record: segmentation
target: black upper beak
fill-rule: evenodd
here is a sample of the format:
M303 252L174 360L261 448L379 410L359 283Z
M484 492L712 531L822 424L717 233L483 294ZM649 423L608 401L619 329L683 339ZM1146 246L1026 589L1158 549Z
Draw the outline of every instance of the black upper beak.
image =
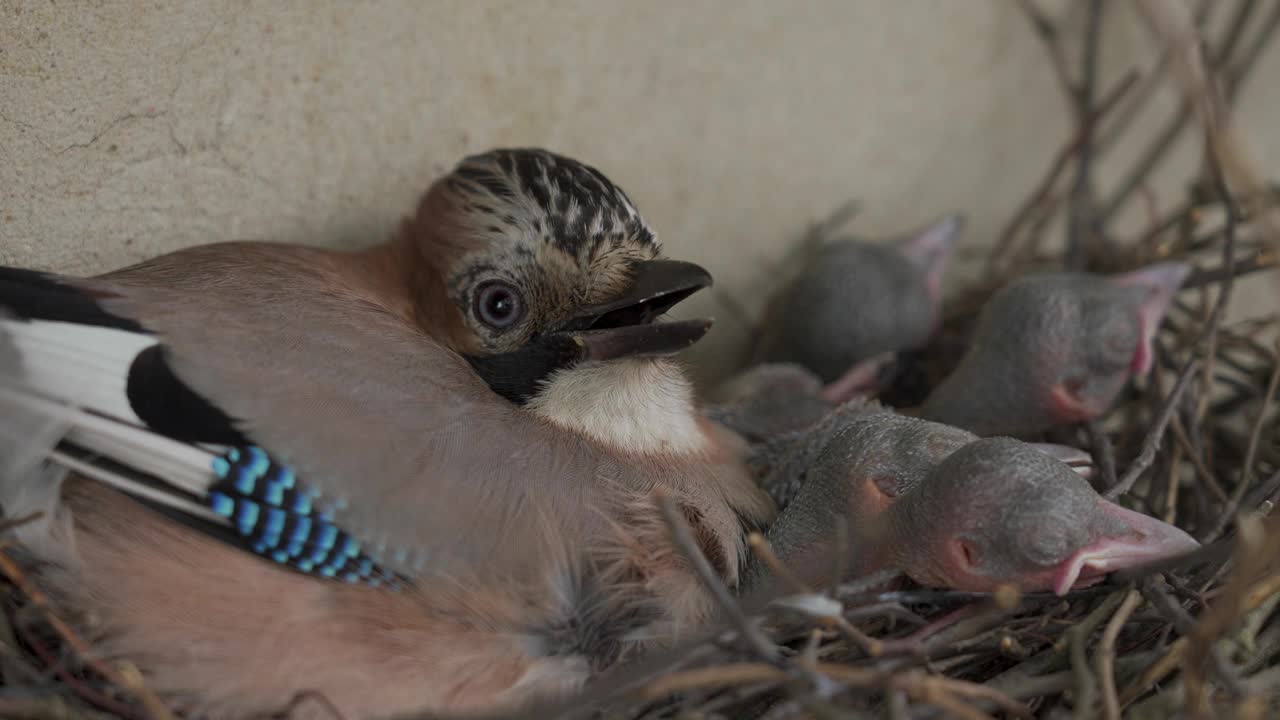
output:
M600 361L630 357L656 357L676 354L702 338L712 325L710 319L669 322L653 322L674 306L699 290L712 285L712 277L705 269L693 263L661 259L634 263L631 284L624 293L608 302L585 308L557 329L537 337L518 350L500 355L468 356L468 360L494 391L516 402L521 402L535 394L541 381L556 370L586 360Z
M694 293L712 284L712 277L705 269L693 263L671 260L651 260L636 264L631 286L620 296L606 303L586 308L554 334L572 337L583 349L581 360L605 360L626 357L671 355L683 350L701 338L710 328L712 321L705 319L676 322L653 323L657 318Z

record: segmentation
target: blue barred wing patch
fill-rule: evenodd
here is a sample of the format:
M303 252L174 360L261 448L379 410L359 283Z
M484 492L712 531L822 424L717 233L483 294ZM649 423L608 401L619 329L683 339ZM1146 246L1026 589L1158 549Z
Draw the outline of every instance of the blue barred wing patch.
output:
M289 466L275 462L260 447L247 446L232 449L212 460L212 469L217 479L207 494L208 505L217 514L226 519L253 552L304 573L351 583L359 583L375 587L398 587L401 581L396 574L380 566L363 550L357 540L334 524L332 514L321 507L317 492L300 483Z

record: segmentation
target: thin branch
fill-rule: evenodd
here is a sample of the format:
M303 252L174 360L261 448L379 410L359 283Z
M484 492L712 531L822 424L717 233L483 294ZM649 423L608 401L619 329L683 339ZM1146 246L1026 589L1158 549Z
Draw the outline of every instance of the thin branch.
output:
M1072 100L1077 94L1076 85L1071 78L1065 53L1060 42L1057 25L1044 14L1032 0L1017 0L1019 7L1027 17L1033 29L1043 44L1050 59L1060 86L1067 97Z
M1105 497L1110 500L1114 500L1130 491L1141 474L1152 464L1159 449L1167 426L1198 364L1194 357L1188 360L1160 411L1155 422L1144 439L1142 449L1125 474L1115 486L1107 490Z
M1114 487L1117 483L1117 470L1114 449L1108 436L1098 421L1094 420L1085 423L1092 453L1098 464L1103 487Z
M778 649L745 614L698 546L690 528L671 497L660 493L657 498L660 511L669 529L673 542L689 562L697 577L708 591L728 620L743 639L760 658L772 664L780 664L781 658Z
M1272 407L1280 381L1280 358L1278 356L1271 374L1258 416L1252 426L1245 455L1236 486L1213 528L1203 540L1211 541L1220 536L1237 512L1254 476L1253 468L1257 453L1263 427Z
M1221 58L1221 63L1228 64L1226 70L1225 92L1228 102L1234 102L1241 87L1255 66L1259 58L1274 38L1276 32L1280 27L1280 3L1273 3L1271 11L1263 21L1252 42L1240 54L1239 59L1232 61L1228 58Z
M1107 115L1137 80L1136 71L1132 71L1124 76L1103 98L1089 116L1082 121L1071 139L1058 151L1038 185L1019 207L1010 221L1001 232L989 257L988 266L992 267L997 260L1005 254L1012 245L1020 230L1028 221L1034 212L1049 196L1058 180L1069 165L1070 160L1086 142L1090 128Z
M1126 596L1114 615L1105 628L1095 655L1096 669L1102 688L1103 709L1104 717L1108 720L1119 720L1121 709L1114 676L1115 650L1116 641L1122 628L1142 601L1142 596L1137 590L1131 590Z
M1098 123L1088 121L1091 115L1098 70L1099 39L1101 34L1102 0L1090 0L1087 27L1083 42L1081 78L1075 97L1077 109L1076 114L1080 129L1080 141L1077 155L1077 169L1075 179L1070 193L1066 258L1066 267L1071 270L1083 269L1086 257L1084 245L1095 233L1093 192L1091 173L1094 149L1094 137Z
M1166 158L1191 117L1192 101L1185 97L1180 103L1174 114L1148 145L1130 171L1103 205L1098 214L1098 221L1103 224L1108 223L1125 204L1133 193L1143 186L1153 170ZM1247 0L1239 6L1229 26L1226 36L1214 56L1220 64L1225 64L1233 54L1241 35L1238 29L1243 27L1252 11L1250 2ZM1239 65L1239 76L1234 83L1238 85L1252 69L1257 56L1251 53L1249 62ZM1166 43L1161 53L1178 52L1170 43Z
M32 584L18 566L4 552L0 550L0 571L27 596L31 604L85 664L118 687L131 691L143 706L149 716L158 720L174 720L175 716L159 698L137 678L128 676L128 667L124 673L100 661L84 639L56 614L47 596Z

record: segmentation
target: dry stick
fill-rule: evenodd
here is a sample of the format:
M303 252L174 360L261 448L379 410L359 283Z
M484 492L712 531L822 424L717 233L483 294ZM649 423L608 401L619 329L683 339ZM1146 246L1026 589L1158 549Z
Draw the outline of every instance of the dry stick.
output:
M1262 430L1280 384L1280 357L1278 357L1269 381L1258 416L1252 428L1237 484L1213 528L1203 540L1210 541L1218 537L1238 511L1244 496L1253 477L1253 467L1256 457Z
M790 587L793 592L800 594L808 594L814 591L792 571L786 567L773 551L771 545L763 535L758 532L751 532L747 539L747 543L754 553L777 578Z
M345 716L327 696L318 691L310 690L296 693L282 709L256 716L253 720L272 720L276 718L291 718L297 710L305 706L309 703L318 707L324 712L327 717L336 720L345 720Z
M935 700L939 697L960 696L967 699L990 702L1006 712L1020 717L1031 718L1032 714L1027 706L1010 698L1002 692L988 686L960 680L930 675L917 671L909 671L890 677L889 682L890 688L902 689L914 698L932 704L939 705ZM825 672L834 679L841 680L840 673L845 666L828 664L823 666ZM979 714L974 717L990 717L975 708L971 711Z
M1215 669L1224 672L1217 660L1221 657L1212 646L1213 640L1218 636L1245 611L1245 602L1253 579L1272 559L1280 547L1280 522L1271 522L1269 527L1255 516L1240 519L1236 537L1238 544L1234 570L1219 596L1187 635L1189 639L1188 660L1185 664L1187 703L1195 712L1201 710L1204 697L1202 666L1206 655L1215 660ZM1239 680L1227 672L1221 675L1237 696L1244 692Z
M1178 632L1188 636L1196 633L1196 621L1169 592L1163 589L1156 580L1150 579L1142 583L1141 592L1158 612L1170 621ZM1208 660L1216 676L1232 689L1238 692L1241 687L1240 681L1232 670L1231 666L1219 648L1208 648Z
M1194 426L1205 434L1204 421L1207 414L1213 385L1220 325L1226 313L1235 284L1235 247L1239 216L1239 211L1226 185L1226 181L1216 155L1210 155L1208 159L1218 193L1226 214L1226 221L1223 231L1223 244L1222 248L1223 266L1228 270L1227 275L1219 286L1217 297L1202 337L1205 357L1202 380L1194 418Z
M1264 515L1269 514L1269 509L1263 507L1265 503L1271 502L1274 495L1280 491L1280 470L1277 470L1265 481L1250 496L1246 507L1258 511Z
M1082 620L1070 628L1065 635L1054 647L1059 648L1064 644L1069 652L1070 664L1075 677L1074 689L1075 693L1074 700L1077 717L1088 717L1084 714L1092 708L1096 682L1089 670L1085 653L1089 638L1099 625L1116 610L1122 600L1122 595L1118 593L1109 596L1097 606Z
M1280 228L1271 212L1275 193L1256 166L1254 157L1235 125L1220 88L1216 85L1202 51L1203 40L1188 15L1186 6L1177 0L1140 0L1139 6L1148 22L1172 49L1172 66L1181 85L1183 95L1191 104L1208 140L1209 155L1217 168L1216 174L1234 188L1252 222L1261 229L1265 238L1275 246L1280 247Z
M32 606L38 610L49 624L76 654L79 658L113 684L119 687L129 689L142 704L147 713L158 720L174 720L174 715L152 691L140 682L132 682L115 669L97 660L93 651L83 639L54 612L46 595L33 585L17 565L0 548L0 570L29 600Z
M1091 113L1096 83L1102 10L1102 0L1091 0L1089 7L1088 23L1083 42L1081 77L1079 85L1074 95L1077 110L1076 115L1080 130L1080 141L1077 157L1077 169L1069 200L1068 227L1066 255L1066 267L1070 270L1083 269L1086 257L1084 245L1089 236L1094 233L1094 203L1091 173L1094 148L1094 139L1097 122L1086 122Z
M1120 720L1120 704L1114 677L1115 645L1120 631L1142 600L1141 593L1131 589L1105 628L1095 655L1097 676L1101 684L1104 716L1108 720Z
M777 648L744 613L699 548L688 525L677 508L673 499L665 494L659 493L657 498L660 512L668 526L673 542L686 558L697 576L743 639L759 657L772 664L781 664L781 657Z
M1172 419L1171 426L1175 439L1191 463L1201 481L1215 497L1218 501L1223 502L1227 501L1227 496L1211 470L1207 467L1190 440L1180 418L1175 414Z
M754 552L771 572L794 592L801 594L812 594L813 590L779 560L768 542L759 532L753 532L748 537L748 543ZM821 618L824 623L834 627L856 644L869 656L877 656L883 652L883 643L867 635L853 625L844 616L834 615Z
M1092 420L1085 424L1091 449L1098 462L1103 486L1108 488L1116 486L1117 481L1117 473L1114 449L1110 439L1097 420Z
M988 259L988 268L993 267L1000 257L1007 253L1022 226L1030 219L1036 208L1047 199L1062 173L1068 167L1070 158L1083 146L1088 128L1105 117L1132 86L1138 77L1136 71L1131 71L1124 76L1102 99L1077 129L1074 135L1055 155L1047 171L1031 194L1026 198L1002 231Z
M1261 28L1256 34L1253 42L1242 52L1239 60L1230 64L1226 73L1226 85L1225 92L1229 103L1234 101L1241 86L1280 26L1280 2L1274 2L1271 11L1262 23ZM1223 57L1223 62L1230 59Z
M784 682L790 679L787 673L770 664L758 663L740 663L682 671L659 678L641 689L639 694L644 698L657 699L676 693L697 689L716 688L753 683L772 682Z
M1150 688L1176 669L1181 664L1189 642L1184 636L1171 644L1163 657L1153 664L1136 679L1132 682L1120 696L1120 703L1122 707L1127 706L1138 699L1147 692Z
M1181 289L1188 290L1225 282L1228 276L1236 278L1258 272L1275 268L1277 264L1275 256L1265 251L1261 251L1248 258L1241 260L1237 259L1230 267L1219 267L1196 272L1185 282Z
M1227 272L1220 286L1219 292L1205 332L1206 372L1199 405L1197 409L1197 417L1203 417L1207 411L1212 379L1212 366L1216 352L1218 331L1234 287L1235 256L1234 251L1239 212L1230 195L1220 168L1215 161L1212 165L1219 194L1223 202L1227 217L1224 231L1223 256L1223 265ZM1205 540L1216 538L1224 529L1238 506L1247 483L1244 475L1234 490L1230 499L1214 526L1206 536Z
M1188 99L1183 99L1172 117L1149 144L1131 170L1099 211L1097 220L1101 224L1106 224L1125 205L1132 193L1143 187L1152 172L1167 156L1190 118L1192 104ZM1225 63L1233 54L1241 35L1235 29L1245 22L1252 11L1245 2L1237 11L1231 22L1231 28L1215 56L1220 63ZM1255 65L1252 60L1240 66L1239 82L1243 80ZM1168 54L1176 49L1167 44L1161 51Z
M1187 386L1198 364L1194 357L1188 360L1160 411L1156 421L1144 439L1140 454L1132 463L1126 473L1115 486L1107 490L1105 497L1110 500L1114 500L1128 492L1136 482L1139 476L1152 464L1159 449L1166 428L1181 397Z
M1165 509L1160 519L1169 524L1175 524L1177 513L1177 505L1179 500L1180 486L1179 480L1181 463L1184 450L1179 444L1175 444L1171 449L1167 465L1166 493L1165 498ZM1176 428L1176 414L1174 420Z
M1057 26L1030 0L1018 0L1019 6L1028 19L1033 29L1043 44L1051 59L1056 76L1065 94L1070 98L1076 95L1076 87L1070 76L1067 63L1066 57L1059 39ZM1082 121L1083 117L1078 116L1077 120Z

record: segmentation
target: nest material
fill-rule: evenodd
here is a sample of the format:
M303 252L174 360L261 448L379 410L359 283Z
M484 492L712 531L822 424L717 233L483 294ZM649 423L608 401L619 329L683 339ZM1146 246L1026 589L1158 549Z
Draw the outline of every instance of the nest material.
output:
M1241 0L1232 10L1223 39L1206 44L1219 83L1186 84L1188 99L1110 197L1094 197L1089 166L1146 98L1135 73L1100 94L1094 87L1103 3L1090 0L1082 38L1068 38L1029 0L1021 3L1077 109L1078 127L1009 222L987 260L990 280L949 301L946 326L916 380L925 384L945 372L975 312L995 288L1029 269L1075 268L1108 273L1133 269L1158 259L1184 259L1198 268L1159 333L1157 366L1146 382L1129 390L1106 419L1054 438L1093 450L1105 494L1178 525L1206 543L1193 557L1112 576L1108 584L1066 595L908 590L881 591L885 576L823 588L793 586L795 596L749 615L709 571L705 577L732 622L715 634L606 676L572 705L546 714L564 716L592 712L609 718L988 717L1273 717L1280 712L1280 522L1270 512L1280 497L1280 429L1274 407L1280 367L1274 342L1280 322L1276 316L1229 324L1225 315L1238 278L1268 282L1276 239L1264 217L1275 200L1239 178L1247 165L1223 120L1234 95L1280 24L1280 5ZM94 655L21 570L12 547L0 549L6 612L0 625L0 718L172 718L132 666L107 666ZM1191 114L1196 107L1209 151L1202 174L1190 182L1186 199L1133 237L1118 237L1107 230L1110 217L1139 198L1145 182ZM1157 28L1180 27L1168 1L1144 2ZM1065 251L1044 250L1054 219L1065 219ZM1066 43L1080 41L1081 71L1066 66ZM1169 53L1179 53L1178 38L1166 34ZM753 537L756 552L769 559L769 548ZM325 702L309 695L294 705ZM680 519L670 518L678 541Z

